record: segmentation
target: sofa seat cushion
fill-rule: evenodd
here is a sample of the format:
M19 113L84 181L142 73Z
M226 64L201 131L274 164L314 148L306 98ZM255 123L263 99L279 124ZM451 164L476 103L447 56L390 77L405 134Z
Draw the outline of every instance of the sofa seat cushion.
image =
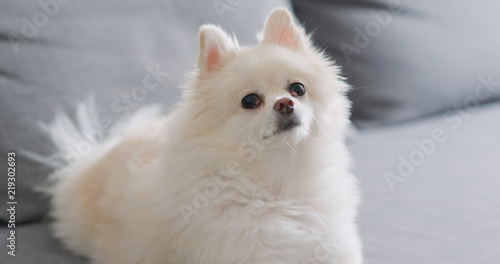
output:
M358 133L350 147L355 160L355 174L360 178L364 201L361 208L359 220L367 264L408 264L437 263L448 264L469 263L496 264L500 258L500 189L500 102L477 108L472 108L413 122L362 131Z

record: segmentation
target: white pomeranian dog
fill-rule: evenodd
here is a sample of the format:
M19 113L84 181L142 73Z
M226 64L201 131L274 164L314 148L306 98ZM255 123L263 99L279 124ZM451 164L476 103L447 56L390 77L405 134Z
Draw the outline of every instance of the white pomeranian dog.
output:
M362 264L361 244L355 221L359 200L358 185L350 170L351 162L345 143L350 104L345 95L349 87L339 75L340 71L324 54L316 49L303 28L295 24L291 15L285 8L273 10L267 19L257 46L241 47L235 39L216 26L204 24L199 31L200 50L197 67L190 80L183 88L182 100L170 115L143 122L149 114L136 115L126 124L114 129L118 132L100 144L87 158L72 169L56 172L60 177L50 189L54 233L67 248L90 259L93 263L114 264L132 264L185 263L194 264L299 263ZM96 115L89 117L79 113L80 131L63 115L47 128L61 152L67 148L68 142L77 142L82 135L82 126L90 124Z

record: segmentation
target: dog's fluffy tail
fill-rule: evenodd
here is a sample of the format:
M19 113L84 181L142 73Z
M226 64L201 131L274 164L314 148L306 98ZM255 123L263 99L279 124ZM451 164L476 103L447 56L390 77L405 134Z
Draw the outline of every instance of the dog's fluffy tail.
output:
M52 168L53 172L48 178L53 181L64 177L68 177L75 170L96 159L119 142L123 135L133 128L138 127L155 118L159 117L162 111L161 107L157 105L145 107L139 110L134 114L127 118L123 118L108 127L103 127L98 115L94 97L92 96L85 102L78 104L74 123L66 114L61 112L57 113L55 119L49 124L41 122L38 124L42 131L50 138L56 149L52 155L47 156L43 156L33 152L24 150L23 154L29 158Z

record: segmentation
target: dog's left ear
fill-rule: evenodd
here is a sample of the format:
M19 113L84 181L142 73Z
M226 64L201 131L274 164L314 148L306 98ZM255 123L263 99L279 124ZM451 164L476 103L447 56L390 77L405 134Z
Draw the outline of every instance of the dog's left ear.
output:
M236 39L231 37L219 27L212 25L205 25L200 28L199 35L200 49L198 59L198 68L203 72L215 72L221 69L227 62L231 54L235 52L240 47Z
M265 23L263 35L261 43L272 43L294 50L296 50L308 44L308 39L305 33L303 28L296 25L291 14L287 9L283 8L277 8L271 12L271 13L267 18Z

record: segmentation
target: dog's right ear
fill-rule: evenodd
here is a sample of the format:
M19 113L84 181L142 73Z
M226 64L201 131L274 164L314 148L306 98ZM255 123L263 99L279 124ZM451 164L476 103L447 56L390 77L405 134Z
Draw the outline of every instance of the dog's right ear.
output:
M292 14L285 8L277 8L270 13L266 20L262 37L261 43L271 43L279 45L290 49L295 50L299 49L308 45L309 40L303 28L295 24L293 18Z
M198 59L198 67L201 72L215 72L221 69L228 61L230 55L240 48L236 39L231 37L219 27L212 25L205 25L200 28L199 35L200 49Z

